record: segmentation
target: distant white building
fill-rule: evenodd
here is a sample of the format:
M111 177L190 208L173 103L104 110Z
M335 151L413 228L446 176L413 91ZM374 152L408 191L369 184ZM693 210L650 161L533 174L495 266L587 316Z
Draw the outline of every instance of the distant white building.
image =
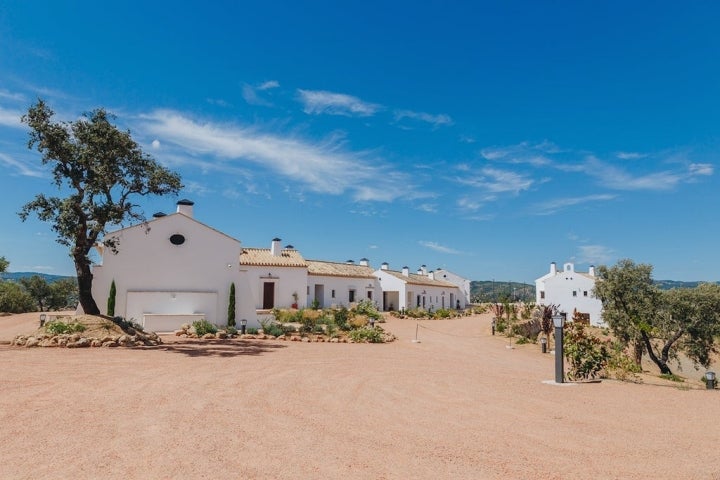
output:
M460 308L464 308L471 303L471 281L452 272L438 267L434 272L434 277L437 279L447 281L456 285L460 289L462 296L460 299ZM457 301L456 306L457 308Z
M555 262L551 262L549 273L535 280L536 288L536 303L546 305L559 305L560 310L568 314L568 319L572 318L574 311L589 315L590 324L597 326L605 325L602 319L602 302L592 294L596 279L594 266L590 266L588 273L576 272L573 263L565 263L562 270L558 270Z
M226 325L231 284L236 284L236 322L245 317L250 325L257 325L254 299L251 293L247 272L238 262L242 248L239 241L194 219L192 201L182 200L177 203L177 212L169 215L158 214L150 221L108 233L105 237L114 239L118 242L117 254L106 247L98 246L102 263L93 266L92 294L102 313L107 313L107 301L112 281L116 284L115 314L143 325L146 330L164 332L178 329L181 324L203 319L218 325Z
M362 258L359 264L355 264L351 259L344 263L313 260L308 260L307 291L307 300L309 305L316 300L320 308L346 306L365 300L369 300L379 307L381 298L381 289L380 282L369 264L367 258Z
M462 294L458 286L445 280L436 280L434 272L426 272L421 268L417 274L410 273L408 267L403 267L402 271L391 271L387 263L383 263L380 269L374 272L380 281L383 296L381 307L383 311L419 308L427 310L436 310L442 308L456 308L459 301L463 307L461 299Z

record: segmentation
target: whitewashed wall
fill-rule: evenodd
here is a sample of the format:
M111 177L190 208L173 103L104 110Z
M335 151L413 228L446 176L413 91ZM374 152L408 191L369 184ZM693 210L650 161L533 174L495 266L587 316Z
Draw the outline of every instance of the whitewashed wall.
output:
M274 283L275 308L290 308L294 300L292 294L296 292L298 295L298 308L306 307L308 276L306 267L251 266L243 266L246 270L255 308L262 309L263 305L263 286L265 282L270 282Z
M373 302L378 309L382 308L382 292L379 281L376 279L315 275L308 275L307 279L309 290L306 301L309 306L315 298L316 285L322 285L322 298L318 298L321 307L342 306L348 307L350 303L349 298L349 290L355 290L355 303L368 299L368 292L371 292ZM335 297L331 296L334 289Z
M600 326L604 325L602 318L602 303L592 293L595 283L595 277L589 276L580 272L574 272L574 264L568 263L563 266L562 270L558 269L555 274L548 274L536 281L536 297L539 303L546 305L554 304L559 305L561 310L567 313L570 319L574 310L590 314L590 321L592 325ZM541 298L541 291L545 291L544 298Z

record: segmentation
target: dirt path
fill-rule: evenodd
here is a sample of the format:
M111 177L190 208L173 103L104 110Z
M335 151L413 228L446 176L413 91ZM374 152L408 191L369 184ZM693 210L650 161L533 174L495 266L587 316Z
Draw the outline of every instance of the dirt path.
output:
M539 354L537 346L508 349L506 339L491 336L488 316L420 323L419 343L413 343L416 321L390 320L386 325L400 340L386 345L325 344L258 341L204 343L174 340L160 347L133 349L20 349L0 344L0 478L93 478L432 479L696 478L720 480L720 467L712 462L720 456L720 391L690 390L606 381L594 384L558 386L541 383L553 378L553 357ZM6 336L0 325L0 341Z

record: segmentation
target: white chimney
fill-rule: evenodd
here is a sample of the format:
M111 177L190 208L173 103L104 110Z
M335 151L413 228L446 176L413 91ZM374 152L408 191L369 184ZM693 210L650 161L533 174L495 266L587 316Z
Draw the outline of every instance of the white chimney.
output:
M427 275L427 269L426 265L421 265L420 270L422 275Z
M350 259L349 258L346 262L346 264L350 265L354 265L354 260Z
M367 258L363 258L361 259L360 260L360 265L365 267L369 266L369 260Z
M423 270L420 268L419 267L416 271L416 274L421 275L423 275Z
M428 271L428 277L432 280L436 279L435 278L435 273L434 271L430 271L429 273Z
M193 208L194 202L186 199L182 199L177 202L177 213L180 213L193 219Z
M271 254L274 256L280 256L281 254L281 239L276 237L272 240L271 247Z
M409 268L406 266L405 265L402 269L402 275L408 277L409 277Z
M594 265L592 265L589 267L589 271L588 273L589 275L594 277L595 275L595 269Z
M381 265L381 270L388 270L389 268L389 264L387 262L383 262Z
M550 273L554 275L558 274L557 273L557 266L555 262L552 262L550 265Z

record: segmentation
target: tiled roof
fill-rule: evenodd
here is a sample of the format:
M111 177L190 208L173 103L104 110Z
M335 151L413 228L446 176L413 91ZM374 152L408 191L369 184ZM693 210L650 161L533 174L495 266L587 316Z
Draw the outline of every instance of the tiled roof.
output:
M375 279L374 271L371 267L367 266L343 263L329 262L325 261L307 260L309 275L346 277L365 278Z
M274 256L269 248L243 248L240 257L240 264L251 266L274 266L297 267L307 267L307 263L297 250L291 249L285 249L281 250L280 255Z
M457 288L457 285L444 280L432 279L425 275L422 275L411 273L407 276L403 275L402 272L388 270L384 270L384 272L402 280L409 284L429 286L434 286L452 288Z

